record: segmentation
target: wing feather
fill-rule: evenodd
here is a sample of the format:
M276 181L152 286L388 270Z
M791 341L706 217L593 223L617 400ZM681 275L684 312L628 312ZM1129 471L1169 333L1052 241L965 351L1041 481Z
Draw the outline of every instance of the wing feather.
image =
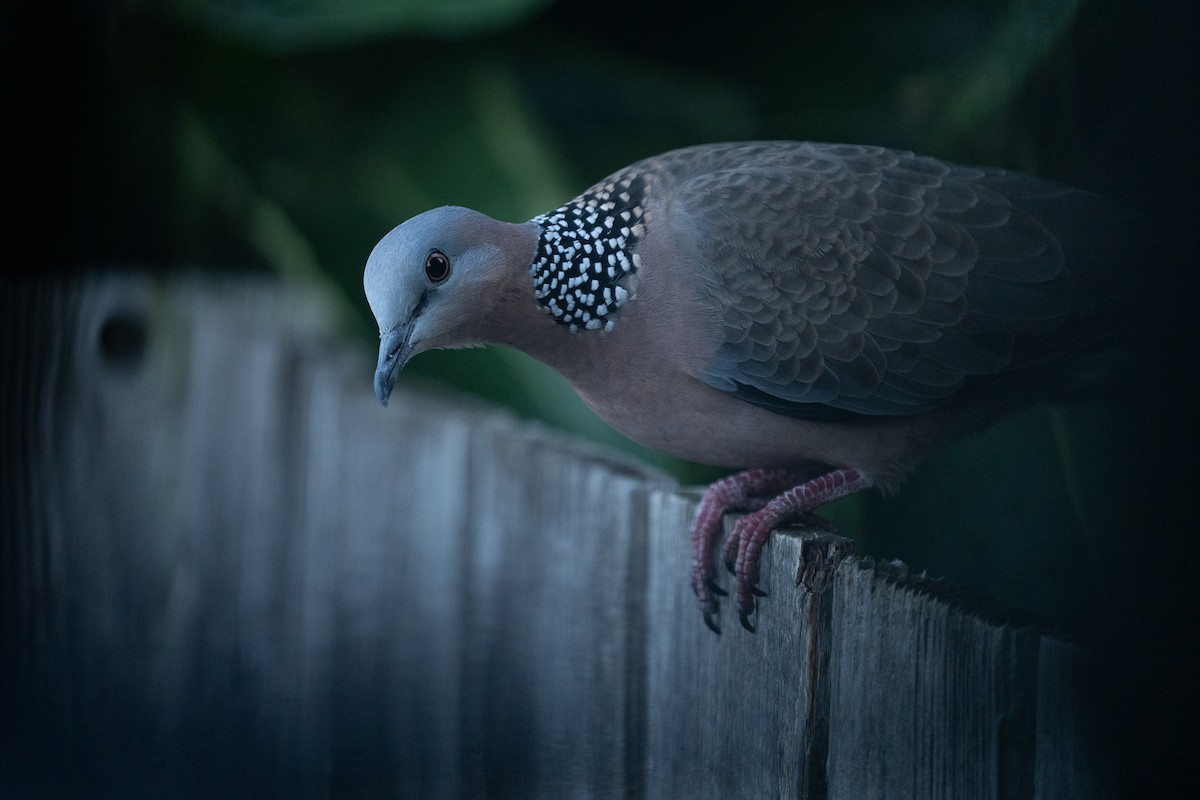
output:
M885 148L803 143L755 143L683 150L661 157L652 165L675 179L675 212L687 216L688 230L696 232L701 295L717 310L722 328L719 347L698 375L709 384L781 413L826 417L832 414L900 415L924 412L949 400L966 382L1012 369L1019 342L1062 328L1078 311L1078 293L1064 247L1055 232L1056 214L1068 221L1096 205L1094 196L1040 179L999 170L964 167Z

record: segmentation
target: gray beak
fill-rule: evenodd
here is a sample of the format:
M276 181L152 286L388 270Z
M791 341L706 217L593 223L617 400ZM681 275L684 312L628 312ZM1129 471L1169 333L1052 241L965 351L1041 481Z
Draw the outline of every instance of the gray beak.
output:
M383 336L381 340L378 362L374 378L374 387L377 398L385 408L388 404L388 399L394 387L398 374L409 358L411 349L408 339L412 331L411 323L394 328Z

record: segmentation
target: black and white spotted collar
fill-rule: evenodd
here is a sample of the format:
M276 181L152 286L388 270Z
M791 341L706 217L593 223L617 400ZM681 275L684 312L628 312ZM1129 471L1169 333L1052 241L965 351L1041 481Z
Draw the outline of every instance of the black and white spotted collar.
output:
M563 206L533 219L540 229L538 250L530 269L537 299L558 322L569 327L572 333L582 330L613 329L612 315L630 297L627 289L619 284L622 278L637 271L641 261L634 248L645 232L645 211L643 206L646 184L640 173L623 172L589 190Z

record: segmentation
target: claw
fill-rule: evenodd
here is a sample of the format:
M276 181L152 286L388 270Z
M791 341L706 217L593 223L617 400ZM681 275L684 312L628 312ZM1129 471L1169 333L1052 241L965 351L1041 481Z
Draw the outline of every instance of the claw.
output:
M739 521L727 538L722 548L721 556L726 566L732 574L735 570L735 565L738 554L740 548L742 523Z
M767 596L757 585L760 555L773 530L790 521L799 519L809 526L827 530L834 528L828 522L810 513L812 509L832 500L872 486L872 481L851 468L842 468L814 476L811 469L766 468L739 473L714 483L704 494L692 525L691 538L693 562L692 585L699 599L706 627L718 633L716 597L728 594L715 583L713 555L723 515L728 511L751 511L738 520L722 546L720 555L726 567L736 579L740 624L750 632L756 630L749 617L755 612L755 599ZM773 496L768 502L759 502Z

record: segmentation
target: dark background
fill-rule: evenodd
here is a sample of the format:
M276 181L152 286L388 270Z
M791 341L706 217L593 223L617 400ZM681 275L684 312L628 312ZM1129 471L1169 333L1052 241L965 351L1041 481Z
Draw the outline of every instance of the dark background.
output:
M1159 334L1129 392L1138 403L1032 409L931 459L898 498L851 498L829 512L865 551L944 575L1109 654L1097 677L1098 696L1112 705L1114 749L1143 748L1127 775L1131 786L1174 785L1190 772L1194 719L1197 533L1194 518L1194 415L1197 181L1195 28L1187 5L1018 0L1010 2L798 2L584 3L525 0L359 4L345 0L169 2L6 4L0 16L5 144L4 270L50 276L119 266L159 272L242 271L324 286L341 303L346 331L372 349L376 332L361 293L361 269L375 240L403 218L451 202L517 221L547 210L613 169L663 149L707 141L776 138L866 142L913 149L950 160L1013 167L1110 195L1141 212L1145 259L1129 265L1130 286L1148 286L1153 302L1139 326ZM412 368L573 431L620 445L548 371L516 354L487 350L425 355ZM692 482L715 473L632 449Z

